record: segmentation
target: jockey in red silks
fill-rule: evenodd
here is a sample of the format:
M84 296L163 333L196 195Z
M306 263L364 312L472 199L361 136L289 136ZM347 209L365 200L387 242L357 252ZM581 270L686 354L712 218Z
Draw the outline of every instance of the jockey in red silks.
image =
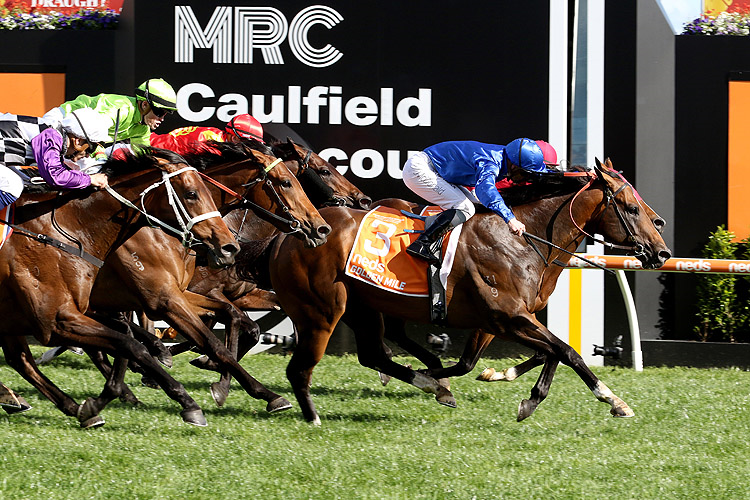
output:
M263 128L259 121L248 114L240 114L233 117L227 124L224 130L212 127L204 127L190 126L177 129L162 135L152 133L150 138L151 146L171 150L181 154L192 152L200 149L202 144L208 141L227 142L238 142L242 139L255 139L263 143Z

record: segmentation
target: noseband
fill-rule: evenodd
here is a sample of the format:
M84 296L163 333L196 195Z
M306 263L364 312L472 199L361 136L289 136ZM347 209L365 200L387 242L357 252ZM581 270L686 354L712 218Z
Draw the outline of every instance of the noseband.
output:
M202 243L191 231L194 225L202 221L215 217L221 218L221 214L217 211L208 212L192 218L176 193L171 183L170 179L187 171L198 171L193 167L187 166L171 173L162 170L162 180L150 186L140 193L141 209L122 196L109 186L105 188L110 195L127 206L143 214L151 226L159 226L179 237L184 247L191 247ZM145 198L146 194L164 184L166 189L169 203L181 228L175 228L153 216L148 214L145 207Z
M240 200L238 208L252 209L258 215L266 219L270 219L289 226L287 233L294 233L300 231L301 224L291 213L288 207L277 192L267 174L272 169L283 160L277 159L269 165L264 167L260 171L259 177L241 186L243 187L250 188L263 181L268 188L269 188L276 203L281 206L282 210L287 216L287 218L281 217L239 194L205 174L201 172L198 172L204 179L228 194Z
M606 202L603 214L611 206L614 210L623 228L628 235L627 240L634 244L629 246L614 244L595 237L584 230L575 220L573 213L573 206L576 199L580 194L591 187L598 176L590 171L582 172L565 172L564 176L575 177L573 176L588 177L588 181L574 196L569 205L569 213L571 221L580 232L608 248L625 250L632 253L636 257L645 255L645 248L643 244L638 243L634 232L631 226L625 218L615 200L617 195L628 186L633 192L640 205L640 197L630 183L624 179L622 175L618 173L613 174L608 171L601 171L613 177L617 177L624 182L615 192L605 183L604 191Z

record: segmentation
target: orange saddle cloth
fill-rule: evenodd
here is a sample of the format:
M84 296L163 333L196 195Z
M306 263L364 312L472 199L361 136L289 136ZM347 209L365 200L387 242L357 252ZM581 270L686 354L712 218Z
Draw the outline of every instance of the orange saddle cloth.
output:
M427 262L410 256L404 250L420 235L406 230L424 230L424 221L404 215L400 210L381 206L377 206L364 217L359 227L354 244L347 260L345 271L347 275L382 289L404 295L425 297L429 296L427 277ZM443 241L444 262L441 268L441 279L444 287L451 267L461 229L459 225ZM440 207L426 207L420 215L431 215L441 211Z

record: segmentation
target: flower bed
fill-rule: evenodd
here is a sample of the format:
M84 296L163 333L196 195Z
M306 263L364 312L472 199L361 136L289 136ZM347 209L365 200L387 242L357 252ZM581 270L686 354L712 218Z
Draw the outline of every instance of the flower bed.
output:
M750 35L750 13L742 12L723 12L714 17L708 15L704 15L684 25L682 35L726 36L746 36Z
M115 29L119 21L119 13L112 10L81 10L73 14L64 14L57 12L44 13L9 11L5 17L0 17L0 30L51 30L64 29L87 30Z

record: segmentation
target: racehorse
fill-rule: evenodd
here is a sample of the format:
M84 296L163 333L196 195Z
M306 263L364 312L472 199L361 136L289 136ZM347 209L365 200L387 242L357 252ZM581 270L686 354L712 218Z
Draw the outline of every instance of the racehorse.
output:
M491 335L513 340L545 354L551 366L561 362L571 367L599 400L608 403L614 416L633 416L632 410L591 372L579 355L536 320L534 314L544 307L564 266L571 257L562 250L573 252L588 234L601 233L610 244L630 249L647 268L659 268L671 255L659 232L663 223L608 162L602 166L598 161L595 170L576 172L577 176L546 174L518 191L519 196L534 199L525 203L522 198L509 203L530 234L543 236L553 244L542 248L511 234L502 220L492 213L478 213L464 224L446 290L447 312L444 325L451 327L481 329ZM263 255L268 262L270 281L285 311L297 326L298 343L287 369L287 375L306 420L320 425L320 419L310 395L312 371L323 355L329 338L339 320L343 320L354 331L360 363L434 394L440 403L455 407L455 398L428 373L420 373L389 360L383 342L383 314L426 324L430 320L429 298L395 295L344 275L344 267L364 212L342 208L328 208L320 210L333 229L326 247L303 251L294 240L280 235L273 239ZM543 375L551 377L555 370L543 370Z
M107 162L102 170L111 179L108 191L26 194L16 202L14 235L0 248L0 277L4 286L0 292L0 310L4 320L0 326L0 340L7 362L64 413L77 418L83 428L103 424L99 413L107 403L119 395L111 380L125 370L125 363L119 362L98 398L89 398L80 405L43 375L36 366L25 337L32 334L43 346L72 345L101 350L117 357L138 360L142 367L183 409L181 414L184 421L196 425L207 425L201 409L180 384L164 371L143 345L134 339L87 316L90 293L102 262L144 224L158 224L178 234L185 245L202 245L217 265L231 265L238 250L237 243L221 218L208 190L195 169L187 165L182 157L172 152L153 149L150 153ZM64 238L74 243L77 247L65 253L59 247L74 248L53 238Z
M283 160L292 173L297 177L311 201L318 207L343 205L358 208L368 208L372 200L352 184L329 163L314 152L294 143L290 138L285 142L273 142L271 147L275 155ZM278 302L273 293L257 287L256 283L233 267L213 271L198 267L188 288L190 292L232 303L242 311L278 309ZM231 230L236 231L239 242L262 239L276 233L277 229L260 219L247 217L238 210L224 218ZM240 339L237 327L226 325L226 345L238 360L258 342L258 336L247 332ZM231 375L224 370L219 382L212 384L210 389L213 399L221 407L227 399ZM205 358L198 358L190 363L201 368L219 370L219 366ZM182 345L170 347L173 354L187 350L189 342Z
M164 320L236 378L251 396L268 401L267 410L273 412L292 407L287 400L267 389L248 373L202 321L201 314L225 313L220 319L227 325L252 329L258 327L230 302L219 300L216 296L202 295L185 290L193 275L195 262L179 243L160 232L144 228L128 240L107 262L98 277L91 298L92 307L98 312L144 310L149 317ZM212 151L185 155L189 162L222 185L221 189L209 183L214 199L224 210L237 205L226 189L237 190L247 187L240 206L249 205L262 217L270 221L275 230L282 230L300 240L304 247L324 244L330 228L307 199L296 179L278 159L248 147L244 144L211 143ZM102 365L106 360L95 353L89 353L102 372L109 374L107 367ZM121 392L129 391L122 383ZM159 247L159 252L148 251Z

